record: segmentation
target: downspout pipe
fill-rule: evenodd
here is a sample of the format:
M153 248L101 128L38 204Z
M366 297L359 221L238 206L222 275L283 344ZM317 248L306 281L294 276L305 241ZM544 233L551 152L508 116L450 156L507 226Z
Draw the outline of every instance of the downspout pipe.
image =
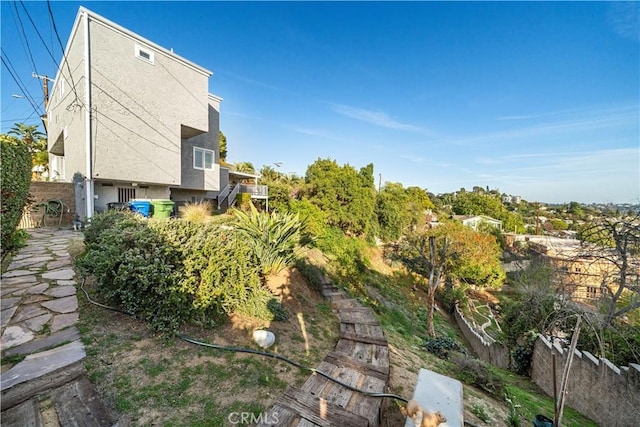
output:
M91 115L92 111L91 96L91 75L89 27L89 15L87 11L84 11L84 47L85 101L85 115L86 143L85 151L86 157L85 199L86 205L86 217L90 219L93 215L94 209L92 161L92 119Z

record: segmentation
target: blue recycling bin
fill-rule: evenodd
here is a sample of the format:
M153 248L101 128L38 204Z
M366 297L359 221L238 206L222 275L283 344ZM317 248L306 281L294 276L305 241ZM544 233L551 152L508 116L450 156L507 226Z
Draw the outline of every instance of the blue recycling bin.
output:
M130 200L129 205L134 213L138 213L147 218L151 216L151 202L148 200Z

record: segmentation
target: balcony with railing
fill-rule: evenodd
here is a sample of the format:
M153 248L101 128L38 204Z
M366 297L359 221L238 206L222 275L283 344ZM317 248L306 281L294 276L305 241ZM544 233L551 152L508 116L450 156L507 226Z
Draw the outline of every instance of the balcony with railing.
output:
M246 193L251 194L251 197L257 199L268 199L268 185L244 184L240 184L239 193Z

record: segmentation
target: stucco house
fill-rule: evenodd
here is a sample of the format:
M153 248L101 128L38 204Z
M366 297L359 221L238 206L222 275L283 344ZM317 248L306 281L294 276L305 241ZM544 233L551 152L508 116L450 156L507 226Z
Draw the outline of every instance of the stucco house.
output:
M107 209L110 203L125 203L134 198L153 199L170 199L178 203L210 200L222 208L230 205L240 186L232 188L228 185L234 181L233 171L220 167L218 142L221 98L208 92L212 72L81 6L78 12L54 83L46 111L51 180L75 182L77 214L82 218ZM251 187L250 191L260 198L266 198L266 190ZM257 175L252 177L257 185Z
M453 218L457 220L462 222L463 225L471 228L476 231L478 231L478 228L482 225L493 227L499 230L502 230L502 221L483 215L454 215Z

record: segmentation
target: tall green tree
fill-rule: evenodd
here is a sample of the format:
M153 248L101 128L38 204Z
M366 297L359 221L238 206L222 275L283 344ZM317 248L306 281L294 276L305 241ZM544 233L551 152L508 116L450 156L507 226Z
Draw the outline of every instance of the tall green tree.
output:
M366 166L358 171L350 165L339 166L335 160L327 159L319 159L307 168L305 196L313 203L328 214L329 224L340 228L347 233L358 235L365 235L372 229L374 219L375 197L375 190L372 164Z
M45 170L48 169L48 154L47 139L45 134L39 131L37 125L27 125L23 123L16 123L7 134L10 135L15 135L27 148L29 153L30 153L32 166L42 166Z
M426 191L418 187L411 187L405 188L399 183L386 182L384 186L377 195L375 212L378 222L380 237L385 241L393 241L398 239L410 227L414 228L425 224L426 213L434 207Z
M46 135L38 130L38 125L27 125L23 123L16 123L7 134L14 135L26 145L30 153L33 153L47 150L47 144Z
M219 158L220 162L225 163L226 163L227 154L227 139L223 132L219 130Z

